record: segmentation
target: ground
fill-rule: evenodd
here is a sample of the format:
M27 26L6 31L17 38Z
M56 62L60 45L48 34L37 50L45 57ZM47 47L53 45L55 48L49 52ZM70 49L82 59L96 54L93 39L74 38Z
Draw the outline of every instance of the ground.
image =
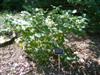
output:
M75 54L80 58L79 61L78 65L79 67L77 68L82 68L84 71L83 75L100 75L100 43L99 45L100 41L100 37L99 39L100 36L92 35L88 36L86 38L82 39L83 38L79 39L75 39L71 40L71 43L70 41L72 48L73 46L74 54ZM80 73L79 75L81 75Z
M22 50L23 49L20 49L16 44L13 44L9 45L5 47L0 48L0 75L23 75L29 72L32 68L29 63L27 59L25 59L25 56Z
M81 59L79 59L77 67L80 69L81 67L82 71L83 72L79 72L84 74L83 75L100 75L100 40L99 36L89 36L83 39L71 39L69 43L68 44L70 47L71 45L74 51L74 55L75 54ZM7 46L3 47L0 48L0 75L41 75L36 73L37 72L36 70L35 63L32 63L34 62L28 60L27 55L24 51L24 50L20 48L18 44L14 43L10 44L10 45L8 44ZM73 68L74 67L72 71L76 70L75 69L76 64L73 64ZM68 74L66 73L64 74L62 75L64 75ZM72 75L70 72L69 75ZM74 73L72 74L75 75L77 75L75 74ZM81 74L78 74L78 75L82 75Z

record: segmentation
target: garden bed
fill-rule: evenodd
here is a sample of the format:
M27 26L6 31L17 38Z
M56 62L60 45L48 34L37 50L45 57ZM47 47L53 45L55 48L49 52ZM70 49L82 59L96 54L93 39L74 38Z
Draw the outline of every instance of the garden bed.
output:
M100 44L99 46L100 41L99 37L92 36L90 39L90 37L83 39L73 39L69 42L69 46L73 46L74 50L75 50L75 54L80 58L78 62L73 62L72 67L68 67L70 68L68 72L68 68L65 72L64 70L62 75L75 75L77 73L79 75L83 74L84 75L84 74L89 75L99 75L100 73ZM18 44L13 43L13 44L3 47L0 48L0 74L3 75L29 75L26 73L31 73L33 75L40 75L35 73L37 72L35 65L34 67L34 65L36 64L31 61L31 63L27 57L26 59L27 55L24 52L18 45ZM33 64L34 68L32 66Z

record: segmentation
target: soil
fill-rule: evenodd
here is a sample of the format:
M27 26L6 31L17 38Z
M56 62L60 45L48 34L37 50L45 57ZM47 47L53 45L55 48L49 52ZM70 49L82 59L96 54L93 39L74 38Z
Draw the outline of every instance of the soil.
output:
M84 39L71 39L69 43L68 44L69 46L73 48L74 51L74 55L75 54L80 58L78 62L77 63L73 63L73 67L69 73L68 72L61 75L100 75L100 40L99 36L90 36ZM0 50L0 75L41 75L39 74L38 74L36 69L35 64L34 62L28 60L30 59L26 58L27 56L27 55L24 51L24 50L19 47L18 44L13 43L13 44L8 45L4 47L1 47ZM80 73L79 70L77 68L81 69L80 70ZM45 75L47 75L46 73Z

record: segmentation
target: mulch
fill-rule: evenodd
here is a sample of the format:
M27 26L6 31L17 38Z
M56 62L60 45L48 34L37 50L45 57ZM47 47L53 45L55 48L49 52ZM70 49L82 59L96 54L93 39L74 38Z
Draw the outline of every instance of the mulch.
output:
M72 68L70 68L69 73L67 70L63 72L66 72L61 75L100 75L100 38L97 36L89 36L89 37L82 39L74 39L76 38L69 40L71 41L67 43L67 45L73 48L74 52L74 54L76 54L80 59L76 62L72 63ZM24 50L20 48L17 44L13 43L13 44L5 46L6 47L1 47L0 50L0 75L41 75L36 73L37 72L36 68L34 68L35 63L32 63L34 62L28 60L27 55L28 54L25 54ZM53 75L55 74L51 74L49 75ZM47 75L49 74L44 74ZM44 75L43 73L42 75Z

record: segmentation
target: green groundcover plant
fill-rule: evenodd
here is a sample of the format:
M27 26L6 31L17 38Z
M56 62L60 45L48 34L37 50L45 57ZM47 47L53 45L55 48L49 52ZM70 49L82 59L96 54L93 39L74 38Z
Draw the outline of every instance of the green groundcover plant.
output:
M6 19L5 17L5 22L8 28L10 28L11 31L14 31L18 33L20 37L19 36L20 41L25 48L25 49L29 56L37 62L37 64L39 64L43 66L50 64L50 58L54 55L54 51L56 48L63 49L64 51L64 55L61 56L61 60L64 64L64 62L73 61L77 59L77 57L73 54L71 49L70 48L65 46L64 43L67 42L68 42L67 35L71 33L73 33L77 35L81 35L85 33L85 31L84 30L87 24L87 20L84 13L83 16L75 16L72 14L77 13L77 10L71 10L65 11L67 10L62 10L58 7L54 7L54 9L48 12L41 9L36 8L35 10L34 8L32 13L30 13L26 11L22 11L21 13L17 14L17 16L7 15Z

